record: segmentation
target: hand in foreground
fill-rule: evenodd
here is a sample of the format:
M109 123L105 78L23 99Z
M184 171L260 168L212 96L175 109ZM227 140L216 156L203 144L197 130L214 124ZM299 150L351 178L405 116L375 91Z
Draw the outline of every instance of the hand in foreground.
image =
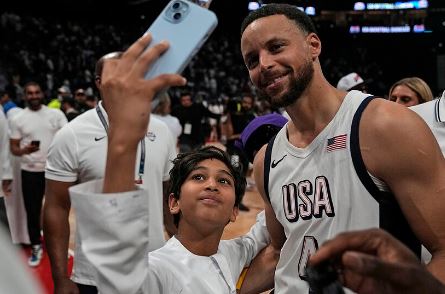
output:
M164 89L171 86L180 86L185 85L186 80L178 74L166 74L158 76L150 80L145 80L144 77L150 66L161 55L168 49L168 42L161 42L146 50L151 40L151 34L146 34L131 45L123 54L121 58L117 59L110 59L105 61L102 76L101 93L107 101L109 121L110 126L109 131L109 139L115 135L120 139L124 139L136 143L145 136L151 109L151 101L155 94Z
M338 267L342 268L341 279L345 286L358 293L445 293L445 286L432 276L411 251L400 242L389 234L382 230L376 229L344 233L327 242L310 258L310 265L316 265L328 260L334 260Z

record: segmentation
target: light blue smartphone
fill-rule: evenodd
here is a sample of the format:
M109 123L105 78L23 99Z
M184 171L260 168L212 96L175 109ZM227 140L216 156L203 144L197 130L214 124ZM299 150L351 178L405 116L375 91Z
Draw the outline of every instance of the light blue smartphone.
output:
M152 65L144 78L149 79L165 73L181 73L200 48L205 42L216 27L218 22L216 15L211 11L189 1L183 0L171 0L148 29L147 31L151 33L153 39L149 46L149 48L163 40L167 40L170 45L169 49Z

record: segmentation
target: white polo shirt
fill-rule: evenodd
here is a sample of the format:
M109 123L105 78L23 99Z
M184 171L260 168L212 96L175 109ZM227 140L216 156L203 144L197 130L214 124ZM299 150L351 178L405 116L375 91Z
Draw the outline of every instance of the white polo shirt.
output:
M55 137L49 151L45 177L52 180L64 182L77 182L81 183L103 178L105 170L107 146L107 134L95 108L91 109L77 117L65 126ZM142 186L147 188L148 192L150 221L149 237L150 241L148 247L149 252L165 245L163 221L163 189L162 182L169 180L169 172L172 166L172 161L176 156L175 142L168 128L163 122L151 117L148 131L145 137L145 163ZM77 230L76 237L74 267L72 278L75 282L90 285L95 285L93 274L93 269L81 250L81 241ZM139 172L141 153L141 144L139 144L135 166L135 175ZM107 124L109 119L100 101L99 106Z

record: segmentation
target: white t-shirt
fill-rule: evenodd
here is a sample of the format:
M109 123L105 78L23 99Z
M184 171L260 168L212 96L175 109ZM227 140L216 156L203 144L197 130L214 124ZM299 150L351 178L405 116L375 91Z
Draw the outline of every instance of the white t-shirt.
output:
M20 147L22 148L30 144L34 140L40 141L40 148L38 151L28 154L22 156L21 165L21 169L31 172L43 172L45 169L45 164L49 147L56 132L64 126L68 122L63 112L57 109L51 109L44 105L37 111L32 111L30 108L26 108L15 116L10 125L11 129L10 139L20 139Z
M95 109L91 109L77 117L65 126L55 137L53 143L50 147L46 168L45 178L63 182L77 182L82 183L88 181L103 178L105 170L107 146L107 134ZM146 198L150 204L148 208L150 215L150 241L148 249L150 251L160 248L165 244L163 221L163 181L169 181L169 172L172 166L172 161L176 156L176 144L166 125L155 118L151 117L147 134L145 138L145 165L142 186L147 187L149 191ZM95 285L93 277L93 269L81 250L81 241L77 230L76 232L75 255L72 279L76 282L89 285ZM139 144L135 166L135 176L139 171L141 152L141 144ZM98 104L108 125L108 117L101 103Z
M74 208L79 212L79 228L81 237L83 241L82 246L87 257L97 268L98 280L98 288L101 293L148 293L152 294L161 293L169 294L180 293L184 294L193 293L236 293L236 283L243 268L248 266L257 253L269 243L269 236L266 226L263 211L258 215L256 224L252 228L250 232L244 236L230 240L221 241L217 253L209 257L195 255L190 252L173 236L162 248L149 253L148 266L144 248L148 239L146 235L147 217L145 213L147 206L145 199L147 191L139 190L115 194L101 194L102 181L93 181L71 187L70 194Z
M182 127L180 123L178 118L175 117L168 114L164 116L158 115L159 114L154 114L152 113L151 115L162 121L167 124L168 127L172 133L175 138L177 138L181 135L182 131Z

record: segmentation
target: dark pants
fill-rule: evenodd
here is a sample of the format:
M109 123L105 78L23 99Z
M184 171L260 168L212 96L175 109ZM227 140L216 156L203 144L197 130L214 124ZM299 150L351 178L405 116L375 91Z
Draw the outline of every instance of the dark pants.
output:
M78 287L79 291L80 294L97 294L98 292L97 288L95 286L87 285L76 283L77 287Z
M6 209L5 204L4 197L0 197L0 222L3 226L9 233L9 223L7 217ZM1 190L1 186L0 188Z
M30 172L23 170L21 171L22 181L22 187L25 207L27 215L27 223L30 241L32 245L37 245L41 244L40 233L41 228L40 224L40 220L42 205L43 198L45 190L45 179L44 172Z

